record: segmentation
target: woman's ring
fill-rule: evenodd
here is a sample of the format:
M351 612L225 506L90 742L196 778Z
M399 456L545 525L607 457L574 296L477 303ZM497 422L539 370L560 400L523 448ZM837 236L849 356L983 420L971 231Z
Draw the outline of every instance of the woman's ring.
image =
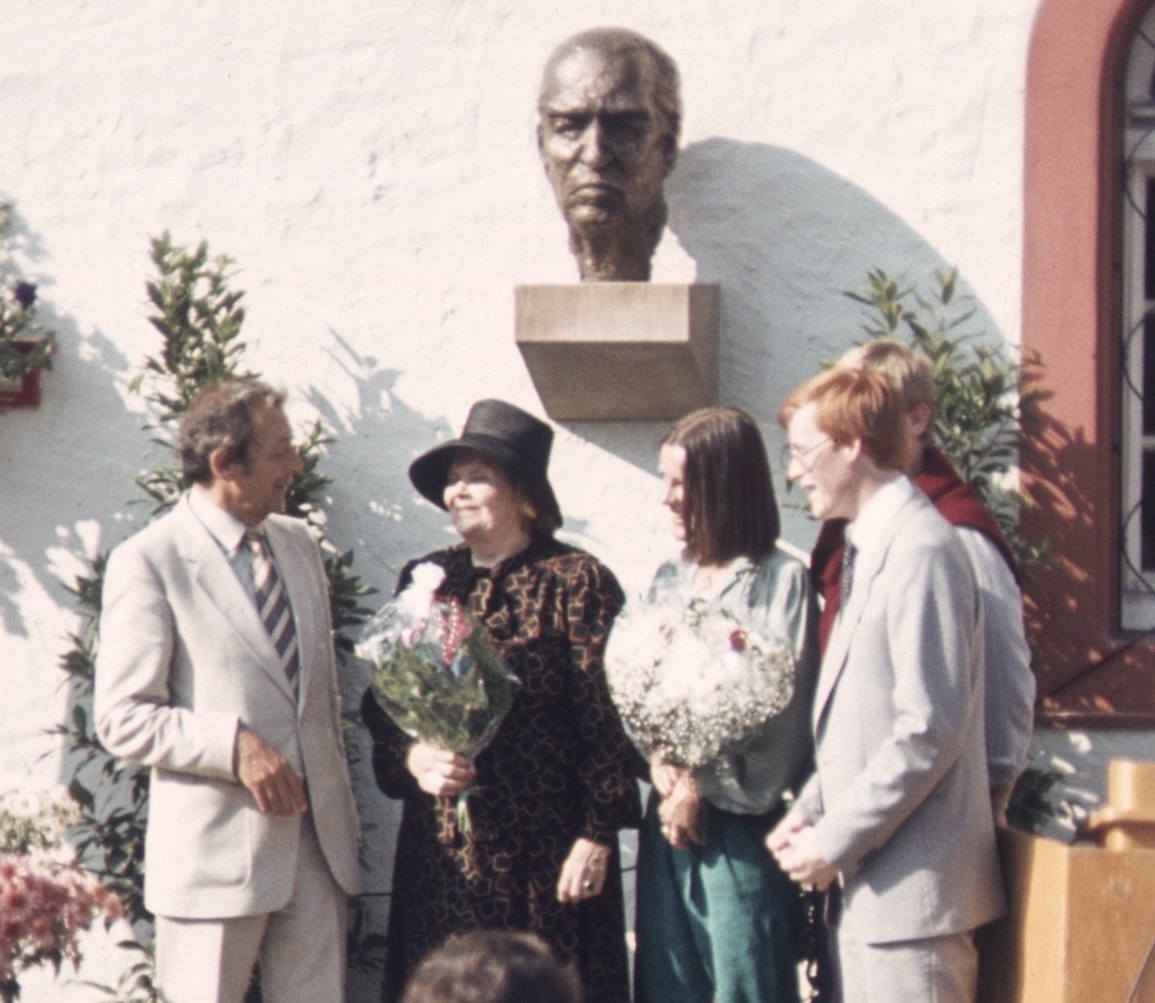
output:
M586 880L583 885L584 889L587 891L593 891L595 887L595 883L591 880Z

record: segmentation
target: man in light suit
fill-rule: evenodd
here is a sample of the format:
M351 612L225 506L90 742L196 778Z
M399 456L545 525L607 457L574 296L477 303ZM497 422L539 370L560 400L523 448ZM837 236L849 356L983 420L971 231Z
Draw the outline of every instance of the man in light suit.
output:
M312 1003L343 999L346 902L358 888L358 827L340 731L336 670L325 573L318 545L302 522L282 516L286 489L302 468L282 406L284 396L256 380L231 380L198 396L181 424L181 469L195 485L170 512L114 550L105 577L94 713L100 738L111 753L152 767L145 855L145 905L157 915L157 972L161 996L169 1003L240 1003L259 959L265 999L273 1003Z
M906 409L899 390L878 372L834 368L791 392L778 414L788 436L789 478L803 490L817 519L846 518L849 562L843 576L847 590L821 666L813 712L816 770L785 819L768 835L767 844L785 871L798 882L823 888L838 878L844 902L835 951L846 1003L974 1003L977 973L973 929L1003 914L1004 906L988 789L983 720L982 609L966 552L953 529L901 472L906 468Z
M907 475L955 529L968 554L983 605L983 648L985 697L984 712L989 780L996 821L1005 821L1006 808L1017 779L1029 760L1036 686L1023 621L1023 608L1016 560L994 517L985 509L976 490L962 478L932 440L936 408L934 367L929 357L893 338L871 340L844 353L835 365L846 368L865 368L880 372L902 391L906 409ZM841 519L824 522L811 555L811 576L824 604L819 624L820 647L825 645L839 608L845 523Z

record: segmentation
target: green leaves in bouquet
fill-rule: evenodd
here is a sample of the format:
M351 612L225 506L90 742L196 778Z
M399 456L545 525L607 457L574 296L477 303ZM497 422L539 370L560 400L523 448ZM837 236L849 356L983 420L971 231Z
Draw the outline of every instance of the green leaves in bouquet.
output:
M378 701L397 726L407 733L464 755L474 754L491 736L513 703L513 682L487 641L476 631L463 641L454 658L471 662L465 672L451 672L441 665L440 654L433 645L420 644L412 647L397 644L390 652L386 661L374 667L372 686Z

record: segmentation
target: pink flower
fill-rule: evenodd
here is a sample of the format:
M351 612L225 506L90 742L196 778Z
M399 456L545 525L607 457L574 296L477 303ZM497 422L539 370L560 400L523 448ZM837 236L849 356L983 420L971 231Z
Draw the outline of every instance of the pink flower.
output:
M424 633L426 623L424 619L418 621L411 626L402 629L399 633L399 641L404 647L413 648L419 643Z
M448 609L439 611L439 621L441 640L441 652L443 663L447 666L451 664L460 645L472 635L472 629L458 599L452 597L444 602Z
M15 980L18 974L28 968L51 962L53 956L68 959L76 966L80 960L78 935L89 928L98 915L104 914L106 927L123 915L123 907L118 898L107 891L98 880L75 865L58 861L47 855L8 854L0 857L0 980Z

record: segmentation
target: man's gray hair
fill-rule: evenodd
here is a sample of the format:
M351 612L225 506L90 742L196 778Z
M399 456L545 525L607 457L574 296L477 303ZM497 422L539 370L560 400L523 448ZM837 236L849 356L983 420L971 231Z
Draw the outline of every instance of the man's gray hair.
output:
M254 410L270 406L283 406L286 394L255 378L238 378L226 380L199 393L192 402L181 423L178 445L182 474L193 483L208 484L214 479L209 459L215 451L222 448L227 451L226 462L239 462L247 468L250 448L255 434Z
M610 58L640 54L649 59L654 69L654 99L662 133L667 136L672 150L677 150L682 121L679 71L674 60L654 42L642 35L629 29L614 27L600 27L581 32L561 42L548 59L544 70L539 96L539 111L544 112L544 99L556 66L571 53L585 49L594 50Z

